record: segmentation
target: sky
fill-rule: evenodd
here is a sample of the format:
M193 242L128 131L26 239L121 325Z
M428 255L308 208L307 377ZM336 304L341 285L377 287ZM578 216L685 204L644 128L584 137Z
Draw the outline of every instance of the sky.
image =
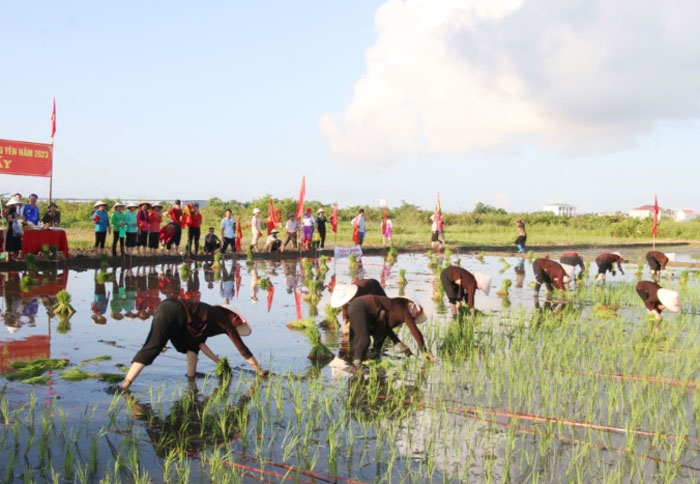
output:
M623 211L658 200L661 208L700 210L696 194L700 173L700 2L687 0L362 0L144 2L51 1L5 2L0 8L3 24L0 47L0 139L50 143L50 117L53 98L57 107L53 179L0 175L0 193L36 193L42 198L69 198L141 200L220 199L248 202L260 197L297 198L303 176L306 180L306 198L344 207L412 204L432 210L438 195L444 212L469 211L479 202L513 212L536 212L548 203L572 203L580 213Z

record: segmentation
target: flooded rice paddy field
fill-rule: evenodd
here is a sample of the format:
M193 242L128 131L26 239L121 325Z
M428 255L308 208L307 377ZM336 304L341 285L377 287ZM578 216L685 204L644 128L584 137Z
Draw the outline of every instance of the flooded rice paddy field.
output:
M625 274L609 275L603 286L594 286L596 266L593 261L582 284L565 295L534 297L531 258L517 256L402 254L392 263L381 257L365 257L356 269L346 259L330 260L325 274L314 260L306 271L301 261L225 262L221 271L190 263L188 275L176 264L100 270L46 272L43 285L22 288L18 274L5 274L3 308L5 327L0 330L0 371L7 372L12 361L42 358L68 359L67 369L49 371L47 382L32 385L1 378L0 481L156 482L189 480L207 482L551 482L696 482L700 477L698 462L700 398L696 393L700 351L698 304L700 288L695 269L686 267L697 260L692 250L674 250L680 263L660 284L680 292L683 311L666 315L659 326L649 319L633 287L640 278L649 279L648 267L639 268L646 250L625 251ZM285 327L300 316L323 322L333 284L350 282L353 277L379 279L389 296L405 295L425 306L430 320L420 327L437 362L431 364L419 356L407 358L387 346L382 359L363 376L338 375L327 365L312 363L307 357L311 346L305 333ZM151 310L171 291L200 292L202 301L217 304L227 301L250 321L254 331L245 342L272 376L259 381L224 335L207 341L215 353L227 356L234 370L231 382L220 382L214 375L214 364L202 356L195 388L187 383L185 357L170 348L145 369L126 396L107 393L108 383L92 378L68 382L62 372L77 368L87 372L121 374L148 335ZM446 311L446 297L436 296L439 269L449 262L492 276L491 294L476 292L477 317L453 321ZM67 323L47 311L61 287L70 292L75 313ZM340 334L333 328L320 330L324 342L336 353ZM409 332L402 327L398 336L418 353ZM309 288L319 290L319 304L309 305ZM262 289L259 280L268 278L272 289ZM602 251L583 253L589 261ZM510 281L507 295L497 294ZM404 270L407 283L398 284Z

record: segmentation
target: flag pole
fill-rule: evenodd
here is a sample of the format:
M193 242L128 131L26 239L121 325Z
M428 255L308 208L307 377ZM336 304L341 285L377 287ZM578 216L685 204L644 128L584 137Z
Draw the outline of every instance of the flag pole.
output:
M51 204L53 200L52 195L53 168L54 145L54 141L56 129L56 105L55 98L54 96L51 118L51 136L52 140L51 145L51 168L49 180L49 204Z

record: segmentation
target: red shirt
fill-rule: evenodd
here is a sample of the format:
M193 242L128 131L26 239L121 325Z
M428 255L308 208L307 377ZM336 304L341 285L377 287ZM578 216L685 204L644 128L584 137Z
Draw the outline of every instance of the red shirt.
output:
M202 220L202 216L201 213L191 213L188 218L187 225L189 227L195 228L199 228L201 225Z

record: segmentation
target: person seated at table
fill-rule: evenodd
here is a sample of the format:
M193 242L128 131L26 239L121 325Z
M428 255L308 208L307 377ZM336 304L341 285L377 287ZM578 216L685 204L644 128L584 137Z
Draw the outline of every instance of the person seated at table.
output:
M26 222L36 226L39 222L39 210L36 204L38 197L36 194L32 193L29 198L29 203L25 204L22 211L22 214L25 221Z
M50 227L59 227L61 219L61 214L56 204L51 202L48 207L47 211L42 218L42 222Z
M205 254L212 255L220 249L221 245L221 241L215 232L215 227L209 227L208 232L205 236L203 249Z

